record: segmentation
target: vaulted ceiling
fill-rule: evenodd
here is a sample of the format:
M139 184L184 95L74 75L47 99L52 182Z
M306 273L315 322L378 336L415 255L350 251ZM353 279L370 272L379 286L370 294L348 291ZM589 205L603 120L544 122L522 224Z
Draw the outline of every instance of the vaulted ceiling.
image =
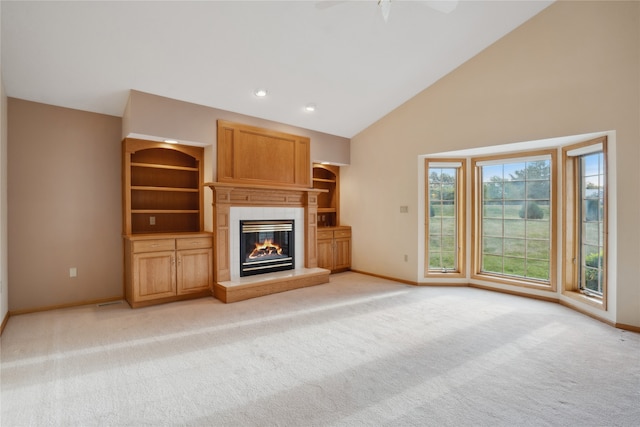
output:
M349 138L373 123L547 7L553 1L465 1L453 2L392 0L387 22L383 17L377 0L347 1L37 1L5 1L1 2L2 75L7 96L93 112L122 116L130 89L235 112ZM253 95L257 88L265 88L269 93L263 99ZM310 103L316 104L316 111L308 112L303 108Z

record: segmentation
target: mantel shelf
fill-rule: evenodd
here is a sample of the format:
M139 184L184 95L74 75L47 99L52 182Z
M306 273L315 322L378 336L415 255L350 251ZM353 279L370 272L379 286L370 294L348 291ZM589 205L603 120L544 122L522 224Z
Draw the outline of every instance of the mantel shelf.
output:
M275 186L269 185L249 184L241 183L219 182L208 182L203 185L214 189L218 188L223 189L257 190L264 191L273 191L296 192L308 192L321 193L328 192L328 190L315 188L298 187L288 186Z

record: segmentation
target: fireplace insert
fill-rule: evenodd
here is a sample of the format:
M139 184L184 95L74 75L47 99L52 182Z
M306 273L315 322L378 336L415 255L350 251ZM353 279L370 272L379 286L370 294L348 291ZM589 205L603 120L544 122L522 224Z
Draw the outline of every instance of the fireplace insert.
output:
M240 220L240 277L295 269L294 232L294 220Z

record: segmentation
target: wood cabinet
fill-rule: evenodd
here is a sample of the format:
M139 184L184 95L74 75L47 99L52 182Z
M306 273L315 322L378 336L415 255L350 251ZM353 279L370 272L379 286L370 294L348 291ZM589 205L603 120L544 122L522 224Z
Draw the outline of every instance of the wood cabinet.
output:
M310 188L310 138L302 136L294 135L222 120L217 121L217 181L222 183L295 187Z
M198 147L157 142L131 138L123 140L123 226L125 261L125 296L132 308L164 302L210 295L213 282L213 244L212 233L203 232L203 164L204 148Z
M123 142L123 234L199 232L203 230L203 175L202 164L204 152L203 147L197 147L127 138Z
M212 237L211 233L187 233L180 235L141 235L125 237L125 295L127 300L133 308L157 303L210 295L213 278L213 258Z
M313 164L313 187L318 189L327 190L319 194L318 199L318 227L331 227L339 225L339 167L331 165Z
M318 252L318 267L329 269L332 273L349 270L351 266L351 227L345 226L339 226L335 227L329 227L319 228L317 232Z

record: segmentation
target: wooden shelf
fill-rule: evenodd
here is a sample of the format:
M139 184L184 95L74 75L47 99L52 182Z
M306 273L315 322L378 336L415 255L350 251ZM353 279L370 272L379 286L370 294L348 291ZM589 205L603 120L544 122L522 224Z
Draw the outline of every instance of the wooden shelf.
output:
M195 209L131 209L131 214L150 214L159 213L157 214L166 213L187 213L192 214L192 213L196 214L200 212L199 210Z
M160 169L176 170L193 171L198 172L198 168L190 167L178 166L170 165L143 163L135 162L137 163L131 163L132 168L133 167L142 167Z
M339 169L337 166L318 164L313 164L313 187L324 191L318 195L318 206L317 210L318 216L318 227L336 226L339 225Z
M200 190L196 188L172 187L163 187L141 186L131 186L131 190L148 191L174 192L189 192L198 193Z
M203 215L203 175L202 164L205 150L201 147L168 144L131 138L123 140L123 235L130 235L149 233L201 232L204 226Z
M313 178L313 181L316 182L337 183L335 179L329 179L317 178Z

